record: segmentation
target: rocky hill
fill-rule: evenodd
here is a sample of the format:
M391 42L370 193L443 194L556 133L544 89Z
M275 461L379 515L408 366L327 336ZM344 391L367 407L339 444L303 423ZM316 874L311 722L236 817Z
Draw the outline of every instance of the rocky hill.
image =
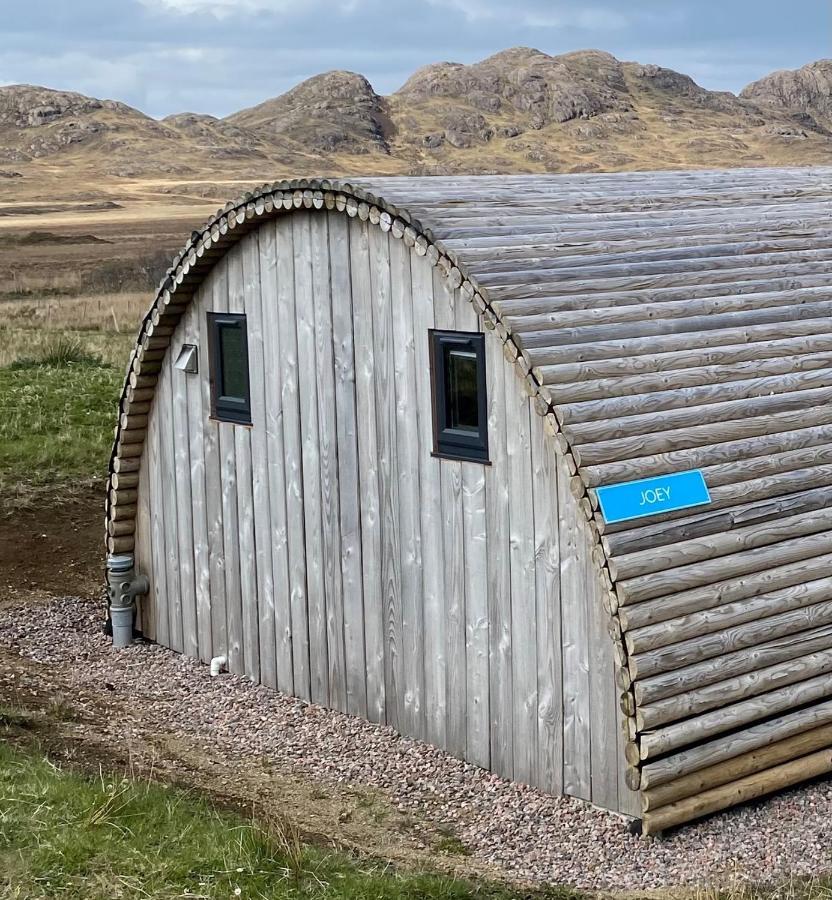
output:
M377 95L365 77L351 72L333 71L310 78L281 96L230 116L225 122L243 127L269 140L289 138L324 153L336 152L362 154L375 150L385 153L389 151L387 140L390 127L383 98Z
M808 125L828 131L832 129L832 60L828 59L815 62L793 71L786 70L775 72L747 86L741 93L741 97L765 107L779 111L786 110L803 117Z
M0 191L7 197L38 184L46 188L95 178L98 186L130 179L184 180L221 185L236 181L265 180L292 173L345 173L562 172L703 166L820 164L832 162L832 61L819 61L794 72L777 72L749 86L739 95L705 90L687 76L658 66L620 61L607 53L591 50L553 56L528 48L512 48L472 65L438 63L418 70L392 96L379 96L363 75L333 71L308 79L282 95L223 119L186 112L157 121L122 103L26 85L0 87ZM89 177L68 179L72 171Z
M0 166L23 164L39 160L70 158L93 150L99 154L125 155L128 159L138 161L142 152L151 149L160 160L174 152L177 142L176 136L158 122L125 104L109 100L99 100L76 93L57 91L29 85L16 85L0 88Z
M774 122L783 131L794 125L791 117L768 109L764 115L755 104L726 93L705 91L686 76L657 66L626 63L600 51L584 51L553 57L530 48L512 48L471 66L444 63L420 69L387 101L391 120L396 124L397 152L430 170L507 171L577 171L699 165L731 165L783 161L784 141L765 130Z

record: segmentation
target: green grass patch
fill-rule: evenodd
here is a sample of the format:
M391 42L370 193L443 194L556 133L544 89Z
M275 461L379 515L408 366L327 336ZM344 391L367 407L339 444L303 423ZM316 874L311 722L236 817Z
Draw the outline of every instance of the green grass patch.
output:
M86 778L57 768L43 757L0 744L0 896L28 900L57 897L79 900L150 897L159 899L189 896L205 898L335 898L377 900L486 898L501 900L522 896L522 892L430 874L396 872L384 864L364 861L304 844L295 830L279 817L265 823L250 822L217 808L206 800L163 785L114 777ZM538 896L560 897L575 896L566 891L551 891Z
M436 828L437 834L433 842L433 848L438 852L446 855L463 856L467 856L471 855L471 850L458 837L452 827L443 823Z
M0 302L14 300L39 299L46 297L56 297L71 296L74 292L71 288L43 287L44 288L33 289L23 288L4 291L0 291Z
M104 363L101 358L93 354L86 349L80 340L67 334L54 334L51 339L41 347L37 357L20 357L10 364L10 369L30 369L43 366L54 367L63 367L73 365L100 366Z
M102 476L106 473L123 374L116 367L101 365L89 352L66 343L62 346L52 345L39 357L24 358L0 370L0 492L70 480Z

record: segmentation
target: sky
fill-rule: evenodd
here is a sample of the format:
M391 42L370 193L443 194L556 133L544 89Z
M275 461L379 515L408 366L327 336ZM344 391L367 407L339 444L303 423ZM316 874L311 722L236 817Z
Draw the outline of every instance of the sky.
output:
M307 77L336 68L364 73L379 94L395 91L417 67L438 61L475 62L512 45L530 46L551 54L590 48L607 50L622 59L658 64L686 73L708 89L739 91L744 85L776 69L795 68L819 58L832 57L832 0L491 0L23 0L0 0L3 39L0 45L0 84L29 83L123 101L155 117L185 111L224 115L282 93Z

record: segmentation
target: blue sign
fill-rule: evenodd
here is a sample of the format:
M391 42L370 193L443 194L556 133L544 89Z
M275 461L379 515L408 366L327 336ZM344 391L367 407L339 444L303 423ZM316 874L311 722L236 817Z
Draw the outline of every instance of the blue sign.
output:
M693 470L597 488L597 495L605 522L609 524L710 503L710 496L701 470Z

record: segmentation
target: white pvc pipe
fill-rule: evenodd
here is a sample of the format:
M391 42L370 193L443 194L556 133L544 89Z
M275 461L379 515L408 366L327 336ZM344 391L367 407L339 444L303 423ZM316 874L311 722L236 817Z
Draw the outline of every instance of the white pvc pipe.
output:
M227 665L227 660L226 656L218 656L211 659L210 666L210 673L211 677L218 677Z

